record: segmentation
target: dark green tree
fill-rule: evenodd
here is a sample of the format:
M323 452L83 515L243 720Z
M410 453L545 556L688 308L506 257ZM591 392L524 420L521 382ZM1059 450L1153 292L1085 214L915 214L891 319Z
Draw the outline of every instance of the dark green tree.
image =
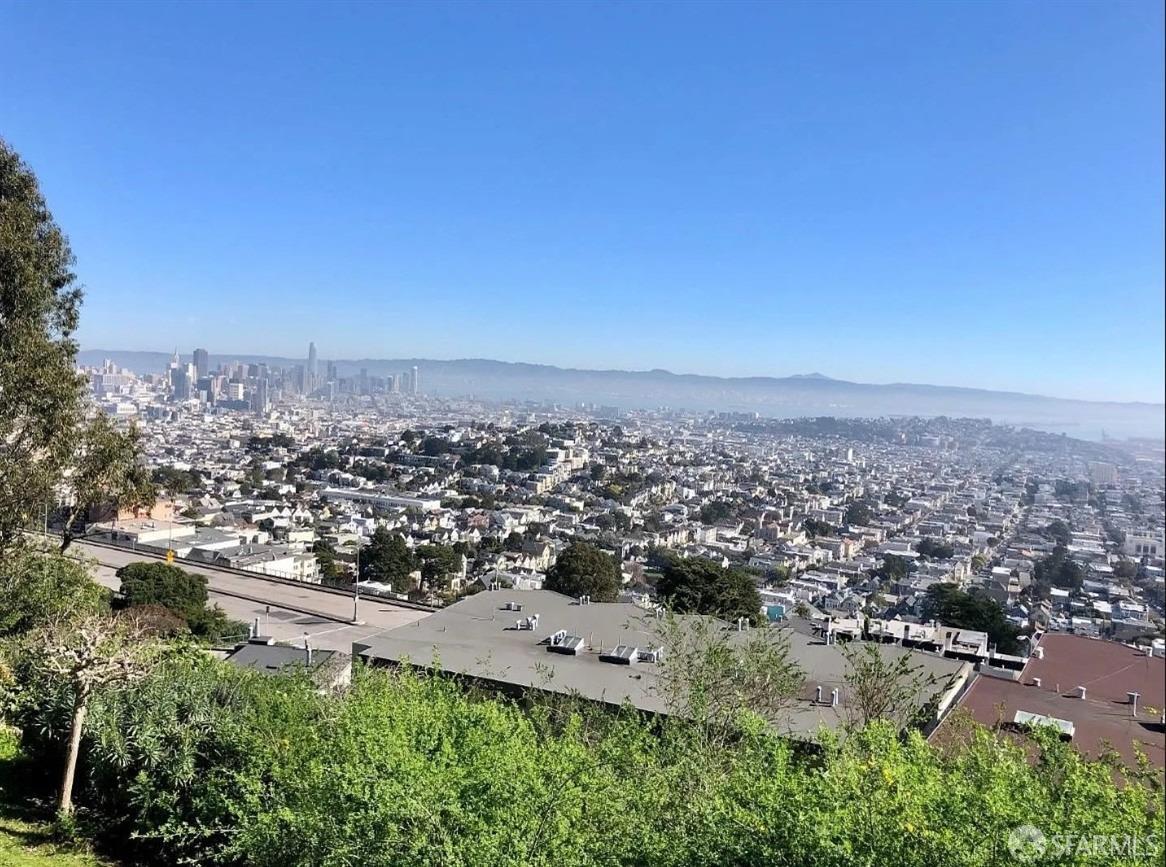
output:
M1013 654L1020 651L1019 630L1005 618L1003 610L996 601L977 588L969 592L962 591L953 585L940 583L930 586L924 605L924 615L926 619L933 619L947 626L986 632L990 641L999 652Z
M590 543L578 542L570 545L559 555L555 563L547 573L545 585L546 589L574 597L587 595L597 602L613 602L617 600L622 582L618 564L613 557Z
M753 577L741 570L724 568L710 560L697 558L685 559L674 557L667 562L656 585L656 589L662 600L673 610L679 613L691 613L711 615L730 621L746 616L752 624L760 621L761 601Z
M414 555L402 537L379 526L374 532L369 543L360 553L360 580L376 581L389 584L396 592L404 592L410 589L410 575L417 568Z
M895 581L903 579L913 570L914 566L908 558L903 557L892 554L884 554L882 563L872 574L881 580L888 581Z
M920 555L931 558L940 559L950 559L954 554L954 548L948 543L925 537L916 544L916 550Z
M160 606L174 613L185 621L192 634L211 641L245 637L246 629L244 624L228 619L222 609L217 606L208 606L207 580L204 576L189 572L167 563L143 561L129 564L117 570L116 575L121 581L121 591L124 603L130 610L139 606Z
M319 539L314 543L313 552L316 557L322 583L331 586L349 586L353 583L350 574L339 564L335 548L329 540Z
M702 523L709 525L713 525L730 520L735 515L735 510L730 502L722 501L714 501L704 504L700 511L700 519Z
M822 536L831 536L837 532L837 528L827 522L817 519L808 517L803 519L802 524L802 528L810 538L814 538Z
M420 563L420 568L422 579L426 588L430 590L443 591L449 588L451 576L458 571L460 563L460 555L450 545L421 545L416 552L417 559Z
M1063 547L1068 545L1071 539L1071 531L1064 521L1058 519L1051 522L1041 530L1041 534L1048 538L1053 540L1057 545Z
M865 526L869 524L872 514L870 507L865 503L858 501L848 503L844 519L847 525L858 526Z
M34 173L4 141L0 139L0 445L0 554L18 542L20 531L41 516L74 451L82 412L82 380L76 370L77 345L74 339L82 293L72 269L74 259L67 240L46 205Z

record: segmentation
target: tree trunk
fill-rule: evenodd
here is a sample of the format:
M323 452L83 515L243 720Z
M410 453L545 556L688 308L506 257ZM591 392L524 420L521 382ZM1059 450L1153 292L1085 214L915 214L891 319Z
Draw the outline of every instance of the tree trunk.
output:
M61 531L61 544L59 549L60 553L64 553L70 545L74 538L73 532L73 526L77 517L77 513L75 509L72 509L67 516Z
M87 687L78 686L75 699L70 741L66 760L59 807L59 813L66 815L71 815L74 809L72 794L84 723L86 717L89 692Z

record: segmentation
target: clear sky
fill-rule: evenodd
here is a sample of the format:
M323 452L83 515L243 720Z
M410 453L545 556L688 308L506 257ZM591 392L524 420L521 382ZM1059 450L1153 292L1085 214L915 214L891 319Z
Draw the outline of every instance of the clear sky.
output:
M586 367L653 368L726 375L782 375L812 371L865 382L909 381L1012 389L1085 398L1164 400L1163 6L1162 2L687 3L399 4L54 3L0 1L0 132L37 170L54 213L71 237L87 292L80 337L84 347L304 355L310 338L326 357L482 357Z

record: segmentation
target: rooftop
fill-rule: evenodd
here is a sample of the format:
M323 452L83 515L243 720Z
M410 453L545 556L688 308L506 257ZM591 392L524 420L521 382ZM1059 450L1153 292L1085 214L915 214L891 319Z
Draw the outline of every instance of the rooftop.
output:
M1011 721L1018 711L1070 722L1074 728L1073 743L1084 753L1095 756L1109 743L1129 763L1135 762L1135 741L1156 768L1166 767L1166 728L1162 727L1160 714L1166 701L1166 661L1122 644L1073 634L1045 634L1037 646L1043 648L1043 658L1030 657L1019 682L990 677L978 677L959 703L981 723L988 725ZM1136 717L1128 693L1139 692ZM1079 687L1085 687L1085 698L1080 697Z
M666 713L669 705L657 686L657 665L644 657L662 644L652 610L630 603L580 603L573 598L545 590L516 592L500 590L477 593L424 619L353 646L353 653L371 661L406 662L421 666L438 665L441 670L518 689L532 688L574 693L595 701L618 705L629 702L643 711ZM779 626L789 639L791 654L806 676L802 694L790 712L790 732L809 736L823 726L834 728L842 721L846 705L846 660L837 647L814 635L808 627ZM961 681L971 672L967 663L882 643L877 649L888 657L912 652L918 665L941 682L953 677ZM840 690L840 706L831 707L828 696L834 687ZM816 688L822 686L826 701L816 702ZM735 638L738 634L731 625L722 624ZM631 661L633 648L641 652Z

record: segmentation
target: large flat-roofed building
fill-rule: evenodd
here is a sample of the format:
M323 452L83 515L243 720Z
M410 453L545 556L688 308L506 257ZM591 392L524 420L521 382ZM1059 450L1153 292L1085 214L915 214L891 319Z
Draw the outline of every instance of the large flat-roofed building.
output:
M1052 633L1042 636L1017 680L978 676L957 704L981 723L1019 729L1031 724L1034 717L1057 727L1084 753L1095 757L1109 745L1116 749L1127 763L1135 762L1135 745L1145 753L1151 763L1160 769L1166 767L1166 728L1161 720L1166 700L1166 660L1125 644L1066 633ZM934 735L942 741L945 726Z
M473 595L424 619L353 646L353 654L372 664L430 667L504 693L519 694L530 689L571 694L610 705L630 704L643 711L665 714L670 708L656 672L669 651L653 610L633 603L587 603L548 590L515 591L493 590ZM845 720L849 707L846 660L838 645L814 634L807 623L804 628L789 625L758 628L783 630L793 659L806 675L802 690L780 725L794 735L810 737L822 727L835 728ZM926 674L934 675L940 693L938 715L944 714L973 671L968 662L888 644L877 644L879 652L890 658L909 653ZM750 633L718 620L712 625L728 633L730 641L745 641ZM920 707L932 697L934 689L918 696ZM680 617L681 627L694 618Z
M90 533L100 539L104 539L118 544L147 547L158 545L165 546L174 540L180 540L195 536L197 528L192 524L146 518L136 518L124 521L112 521L95 524L89 528Z
M328 487L321 493L327 499L369 505L386 509L395 508L412 508L422 511L435 511L441 508L441 498L416 496L386 492L374 489L340 488Z

